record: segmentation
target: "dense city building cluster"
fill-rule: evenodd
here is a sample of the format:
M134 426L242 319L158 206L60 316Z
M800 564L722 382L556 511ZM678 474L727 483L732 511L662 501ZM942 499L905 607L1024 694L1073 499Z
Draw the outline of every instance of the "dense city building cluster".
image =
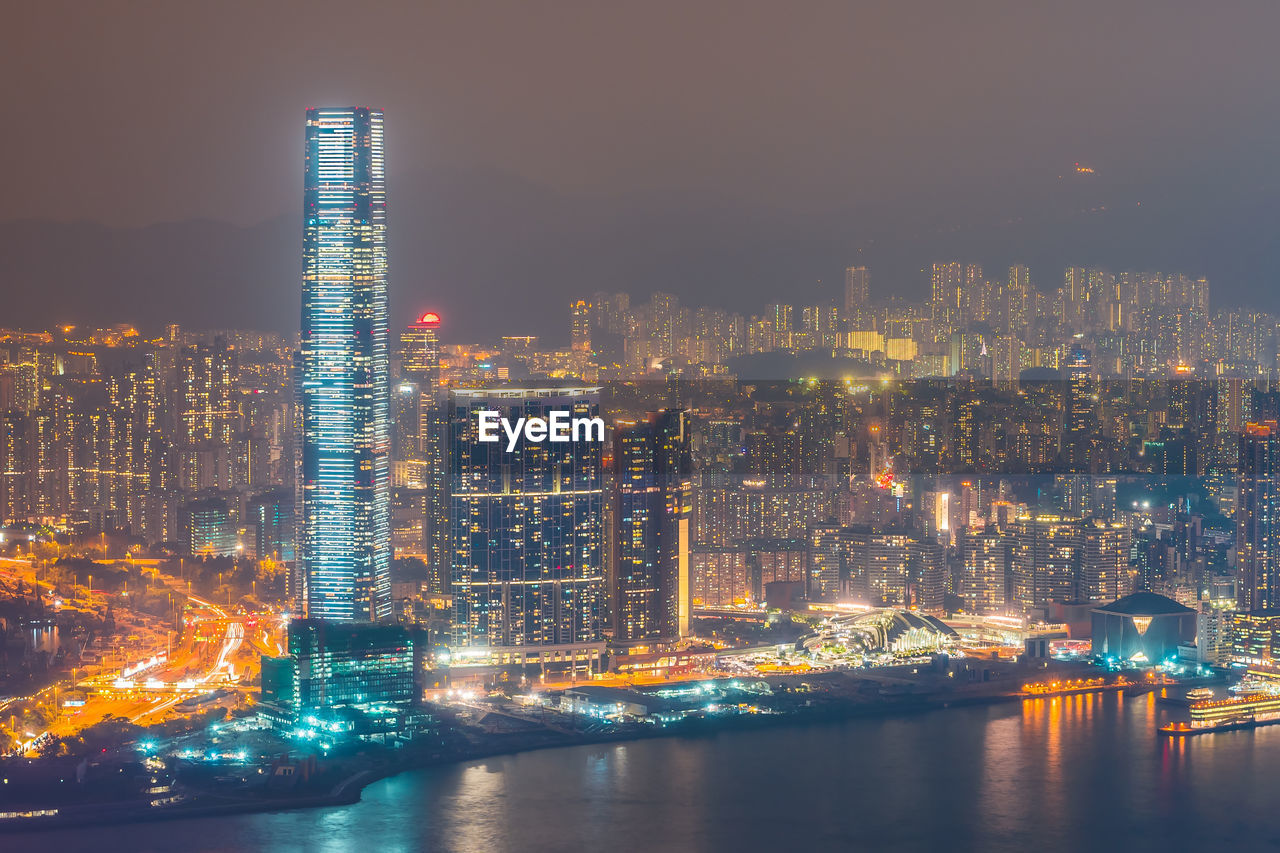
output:
M1208 282L1186 276L1068 267L1059 287L1037 288L1023 265L994 280L975 264L934 263L929 300L875 299L866 267L848 268L841 298L822 305L771 304L758 316L682 305L674 295L598 294L570 305L567 347L548 349L533 335L446 345L442 317L428 310L399 325L388 316L381 113L360 108L308 112L302 322L299 338L242 331L188 331L172 325L155 338L125 327L0 332L0 520L15 537L55 533L128 535L137 553L274 562L284 567L288 604L310 634L270 668L276 705L302 688L285 683L303 659L327 660L328 625L405 623L412 631L377 634L370 660L442 662L480 672L511 667L585 674L690 647L698 618L820 604L1069 623L1136 592L1156 592L1199 612L1195 656L1216 664L1235 654L1270 661L1270 642L1257 639L1280 606L1280 498L1275 481L1280 395L1274 388L1277 318L1210 307ZM557 412L601 426L599 440L576 434L544 440ZM543 426L484 437L485 419Z
M759 314L681 304L677 295L656 292L646 302L634 304L629 294L600 292L570 304L570 348L540 356L537 362L564 370L597 371L600 378L630 378L665 368L699 375L746 374L776 362L752 357L770 353L811 356L798 362L810 366L818 355L833 359L859 359L904 378L963 375L1008 382L1030 368L1062 369L1074 350L1090 351L1096 376L1126 378L1166 375L1171 370L1202 375L1266 376L1273 364L1277 317L1239 309L1210 310L1210 282L1180 274L1111 271L1088 267L1067 267L1060 286L1044 283L1037 289L1027 266L1013 265L1006 275L988 276L981 265L950 262L933 263L928 301L912 302L899 297L872 299L869 269L859 266L846 269L843 297L820 304L770 304ZM897 292L901 282L883 290Z

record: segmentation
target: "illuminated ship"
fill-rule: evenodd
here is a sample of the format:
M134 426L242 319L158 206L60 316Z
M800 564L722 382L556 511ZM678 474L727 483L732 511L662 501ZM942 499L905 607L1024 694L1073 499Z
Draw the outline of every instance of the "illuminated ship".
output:
M1183 736L1208 732L1248 728L1280 722L1280 696L1268 693L1251 693L1224 699L1209 699L1192 702L1190 706L1190 722L1173 722L1159 728L1159 733L1170 736Z

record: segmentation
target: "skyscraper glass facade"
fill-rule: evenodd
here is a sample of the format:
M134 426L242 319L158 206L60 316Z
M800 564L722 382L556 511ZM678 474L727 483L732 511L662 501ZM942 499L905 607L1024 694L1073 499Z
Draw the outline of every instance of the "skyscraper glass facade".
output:
M493 411L514 422L519 417L548 417L552 411L569 411L575 418L599 416L599 388L505 388L495 389L454 389L450 391L449 433L452 575L455 614L454 643L456 649L494 649L516 647L580 647L602 641L603 556L603 443L594 441L532 442L523 439L508 453L506 441L490 443L478 441L478 412Z
M304 274L301 327L302 467L301 473L303 589L299 591L309 618L336 621L359 621L387 617L391 611L390 583L388 302L383 112L364 108L314 108L307 111L304 198Z
M616 424L613 440L613 522L611 584L611 611L614 641L621 643L672 643L689 633L690 612L689 561L689 527L692 503L692 468L687 415L681 410L651 413L645 422Z
M1237 606L1240 611L1264 611L1273 609L1280 605L1280 574L1278 570L1277 539L1280 533L1280 492L1277 488L1277 463L1280 458L1280 425L1272 421L1264 423L1248 423L1240 438L1239 469L1239 496L1236 511Z

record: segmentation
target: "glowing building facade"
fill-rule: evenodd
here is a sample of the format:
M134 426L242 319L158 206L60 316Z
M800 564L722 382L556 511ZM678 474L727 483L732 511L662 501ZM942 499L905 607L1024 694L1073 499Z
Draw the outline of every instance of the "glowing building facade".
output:
M1271 610L1280 605L1280 560L1277 539L1280 534L1280 491L1277 487L1277 461L1280 457L1280 426L1272 421L1263 423L1248 423L1240 439L1239 464L1239 496L1236 510L1237 608L1246 612Z
M690 451L690 431L686 413L678 409L651 413L644 422L617 424L613 440L612 541L610 580L610 605L614 642L632 644L672 643L690 633L689 529L692 504L692 465Z
M599 410L599 388L590 387L506 387L450 390L449 437L451 553L454 612L453 656L455 665L463 662L588 668L603 652L604 563L603 558L604 481L602 441L534 442L521 437L509 452L507 439L490 443L479 441L479 412L492 411L514 423L521 418L546 418L555 411L569 411L574 418L597 418Z
M304 198L304 268L301 352L302 449L301 514L302 597L308 618L332 621L362 621L383 618L391 614L389 489L390 465L387 255L383 112L366 108L314 108L307 111Z

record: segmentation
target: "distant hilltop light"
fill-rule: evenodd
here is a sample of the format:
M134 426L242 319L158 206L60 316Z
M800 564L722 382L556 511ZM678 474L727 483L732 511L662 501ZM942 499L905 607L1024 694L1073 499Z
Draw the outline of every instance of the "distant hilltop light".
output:
M438 313L429 311L423 313L417 321L419 325L439 325L441 322L441 318Z
M1095 174L1095 168L1076 162L1074 165L1074 169L1077 174Z

